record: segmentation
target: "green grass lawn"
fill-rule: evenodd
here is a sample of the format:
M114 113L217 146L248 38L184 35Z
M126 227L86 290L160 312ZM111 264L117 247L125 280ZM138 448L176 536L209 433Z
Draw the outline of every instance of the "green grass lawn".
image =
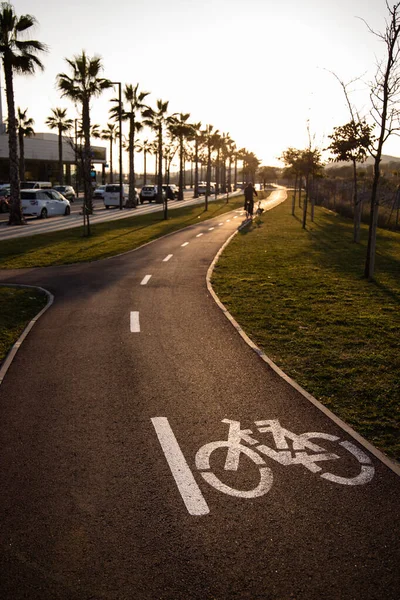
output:
M399 411L400 395L400 235L379 229L376 263L376 282L369 283L362 277L366 252L367 228L363 228L361 245L352 243L352 222L321 208L316 208L314 223L309 222L306 231L301 228L299 208L297 217L291 217L291 203L290 199L266 214L235 237L223 253L214 271L212 282L218 296L248 334L277 365L309 392L376 446L395 458L400 459Z
M197 205L170 210L168 221L163 220L163 213L161 212L127 218L116 221L111 221L91 226L92 233L91 237L83 237L82 228L78 228L8 240L0 242L0 269L7 269L50 266L97 260L105 258L137 248L145 243L182 228L217 216L236 208L243 206L244 196L230 197L228 204L225 199L209 201L208 211L204 211L204 203Z
M48 299L46 294L38 290L30 288L17 288L0 286L0 304L1 308L0 315L0 366L9 350L25 328L29 321L37 315L47 303Z

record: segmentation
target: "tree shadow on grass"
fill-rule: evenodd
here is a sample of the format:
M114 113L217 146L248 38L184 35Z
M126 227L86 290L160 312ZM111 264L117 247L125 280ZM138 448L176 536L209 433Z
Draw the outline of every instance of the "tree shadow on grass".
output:
M368 229L363 226L361 243L357 244L353 241L353 225L351 220L346 221L335 215L327 217L325 214L322 218L318 218L308 224L307 231L312 240L312 247L316 261L321 268L328 268L332 270L336 270L339 274L353 278L364 279L364 271L366 258ZM398 240L394 238L395 234L378 229L375 275L375 279L369 283L396 301L400 302L400 286L392 287L383 282L387 278L393 281L400 281L400 252L396 249L399 247Z

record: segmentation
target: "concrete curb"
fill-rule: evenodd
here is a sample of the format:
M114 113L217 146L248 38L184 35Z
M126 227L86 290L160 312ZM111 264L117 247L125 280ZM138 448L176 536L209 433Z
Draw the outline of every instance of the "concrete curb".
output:
M206 279L208 290L218 306L242 338L259 357L287 383L315 406L337 425L391 470L400 477L400 464L393 461L369 442L333 413L286 374L254 343L244 331L222 303L213 289L211 283L211 279L213 271L223 251L231 241L248 223L244 223L232 234L219 250L207 272Z
M20 336L11 348L0 368L0 386L19 348L36 322L48 309L52 304L54 300L54 296L47 290L38 286L34 286L18 284L0 284L1 288L2 287L28 288L42 291L47 295L48 301L46 305L27 325Z

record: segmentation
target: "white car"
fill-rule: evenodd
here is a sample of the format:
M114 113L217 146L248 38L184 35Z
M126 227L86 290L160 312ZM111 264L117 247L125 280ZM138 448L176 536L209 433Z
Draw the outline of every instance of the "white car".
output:
M120 184L106 184L103 199L106 210L112 207L120 207ZM129 199L129 185L123 184L122 189L123 189L122 200L123 207ZM138 202L138 193L135 187L135 195L136 205Z
M104 196L106 185L99 185L93 192L93 198L96 199L104 199Z
M70 213L70 202L58 192L56 190L32 189L30 190L21 190L21 202L23 215L32 215L43 219L51 216L60 215L68 216Z

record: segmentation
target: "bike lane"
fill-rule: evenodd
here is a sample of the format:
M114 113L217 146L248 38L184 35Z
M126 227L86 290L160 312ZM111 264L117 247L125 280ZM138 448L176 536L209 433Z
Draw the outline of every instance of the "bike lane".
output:
M82 372L75 363L76 377L72 383L64 378L47 410L52 417L38 433L40 441L46 441L44 429L60 428L46 440L56 463L52 468L30 438L27 422L19 440L29 445L26 456L24 485L32 493L29 478L47 465L52 477L43 474L51 495L23 495L23 506L16 511L20 516L29 515L30 525L7 514L7 528L14 524L31 546L23 549L13 535L9 536L22 558L8 597L52 598L244 598L396 598L398 589L398 477L366 451L356 456L340 443L349 442L361 447L276 374L242 341L207 291L205 273L218 248L236 226L232 216L180 232L132 254L82 269L75 267L64 293L65 306L56 305L38 328L38 335L54 334L64 313L65 326L79 309L80 318L67 339L69 346L78 337L74 350L83 345L81 359L87 358ZM364 466L369 470L368 481L351 485L323 478L320 473L345 478L357 477ZM229 494L203 477L210 473L231 490L250 493L249 497ZM200 511L193 515L182 495L182 484L190 501L200 492ZM15 366L28 366L27 353L35 351L35 335ZM35 411L36 425L45 412L37 400L28 407ZM24 466L20 448L14 444L16 471ZM139 331L128 327L131 312L138 313ZM54 360L55 374L47 377L50 387L56 386L59 366ZM64 442L61 429L65 419L71 431ZM32 372L30 380L36 396L41 389ZM14 402L23 396L22 388L16 382ZM339 438L301 436L309 431ZM72 309L70 302L78 290L80 297ZM96 315L95 324L88 319L85 310ZM262 480L261 495L252 494ZM107 330L104 336L99 333L100 324ZM30 395L26 390L23 401L28 403ZM62 472L56 486L56 470ZM340 456L325 460L328 453Z

